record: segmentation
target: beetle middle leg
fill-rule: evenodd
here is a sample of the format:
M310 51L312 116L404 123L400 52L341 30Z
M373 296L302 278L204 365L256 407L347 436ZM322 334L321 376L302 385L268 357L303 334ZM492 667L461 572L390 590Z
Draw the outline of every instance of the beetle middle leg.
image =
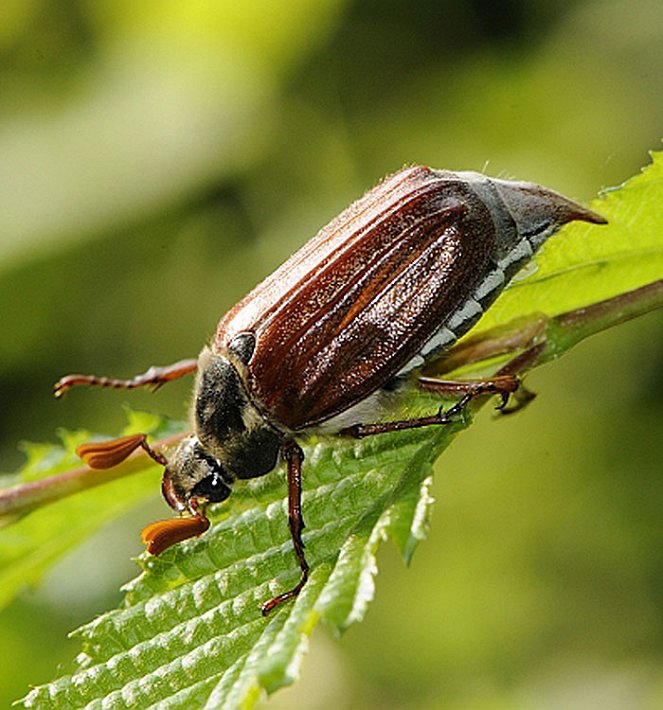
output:
M302 538L302 532L305 526L302 514L301 498L302 488L301 480L302 464L305 457L300 446L294 440L287 440L283 446L283 455L287 462L288 480L288 515L290 532L295 553L301 569L301 576L299 582L290 590L279 595L262 605L261 609L263 616L268 615L271 611L282 603L297 596L308 580L309 567L305 557L304 546Z
M71 388L78 385L97 386L106 388L127 389L132 389L140 387L150 387L155 390L166 383L196 371L198 363L197 359L184 359L167 366L152 366L146 372L126 380L110 378L105 376L83 375L76 374L63 377L54 385L54 393L57 398L61 397Z

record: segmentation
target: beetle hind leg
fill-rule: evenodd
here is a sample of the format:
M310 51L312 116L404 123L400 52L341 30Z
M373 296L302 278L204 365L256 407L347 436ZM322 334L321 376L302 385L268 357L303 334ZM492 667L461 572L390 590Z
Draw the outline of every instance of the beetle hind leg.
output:
M513 374L504 374L485 379L469 380L444 380L426 377L419 377L418 386L425 391L446 396L462 395L461 399L445 412L447 418L451 418L461 413L464 408L474 399L483 395L500 395L501 402L496 408L501 411L505 410L511 396L522 387L520 378Z
M514 357L491 378L468 380L447 380L420 376L417 381L418 386L427 391L445 396L459 396L460 400L445 411L442 406L435 415L406 420L368 424L356 424L340 430L339 434L356 438L362 438L373 435L434 425L444 425L452 423L454 417L460 414L471 401L478 396L495 394L501 396L501 402L497 409L506 414L517 411L526 406L536 395L525 388L518 374L527 371L537 362L545 347L543 342L531 347ZM512 395L516 404L506 408Z
M445 380L423 377L418 378L418 386L423 390L445 396L460 396L458 402L445 410L442 406L435 415L409 419L371 424L357 424L341 429L340 434L358 439L389 432L406 430L434 425L443 425L450 424L456 416L460 415L467 405L474 399L480 396L497 394L501 397L501 401L497 408L504 412L511 395L521 387L520 378L514 374L501 374L490 378L478 380Z

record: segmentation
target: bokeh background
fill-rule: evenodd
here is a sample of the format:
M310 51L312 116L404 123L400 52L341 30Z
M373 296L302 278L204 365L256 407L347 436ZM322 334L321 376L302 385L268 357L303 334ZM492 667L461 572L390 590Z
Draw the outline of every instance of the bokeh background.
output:
M176 382L158 393L74 392L61 403L49 396L53 380L70 371L126 376L197 353L223 312L331 217L386 173L413 162L540 181L582 201L636 173L663 137L663 4L658 0L417 0L255 0L251 2L152 0L3 0L0 9L0 471L11 472L22 463L19 440L54 441L59 426L115 433L125 421L124 404L183 418L190 384ZM407 570L389 544L381 551L377 596L365 621L337 640L317 631L298 686L278 694L266 705L277 708L663 708L663 319L654 314L584 344L528 381L541 395L524 414L494 423L486 411L478 425L459 439L438 466L432 533ZM65 633L121 600L119 586L137 572L129 558L140 551L136 530L163 510L155 483L155 502L110 527L58 565L37 590L28 590L0 614L0 706L5 707L33 684L65 671L79 644Z

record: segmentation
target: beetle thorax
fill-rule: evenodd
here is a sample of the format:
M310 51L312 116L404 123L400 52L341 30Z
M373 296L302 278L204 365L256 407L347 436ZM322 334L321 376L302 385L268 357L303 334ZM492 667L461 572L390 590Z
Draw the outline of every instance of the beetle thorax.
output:
M236 478L250 478L264 475L275 467L282 440L281 434L268 424L249 397L237 368L227 357L214 354L206 347L199 357L199 367L192 414L195 434L203 449L221 463Z

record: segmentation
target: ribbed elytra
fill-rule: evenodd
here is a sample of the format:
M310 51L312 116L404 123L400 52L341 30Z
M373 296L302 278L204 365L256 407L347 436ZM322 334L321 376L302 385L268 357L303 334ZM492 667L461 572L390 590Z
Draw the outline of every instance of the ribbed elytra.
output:
M193 432L168 457L161 488L166 501L177 512L192 517L184 522L149 525L145 537L156 552L207 529L206 505L226 499L235 480L265 475L274 468L279 457L287 463L289 528L301 575L299 583L262 606L264 614L297 595L308 579L301 506L303 452L298 442L311 431L330 431L357 438L424 426L448 424L473 397L498 393L504 401L520 384L514 375L505 375L468 383L440 382L409 373L454 343L472 327L517 272L557 229L575 219L601 225L605 219L551 190L529 183L493 179L477 173L442 171L414 165L390 176L344 211L220 319L211 343L196 360L182 361L170 367L152 369L130 381L75 375L64 378L55 386L58 396L77 383L113 387L157 386L197 370L193 407ZM438 394L455 393L462 398L450 409L415 419L369 423L382 392L407 383ZM117 463L118 451L126 457L132 448L125 441L94 445L95 462ZM158 461L165 460L139 436L135 441Z

